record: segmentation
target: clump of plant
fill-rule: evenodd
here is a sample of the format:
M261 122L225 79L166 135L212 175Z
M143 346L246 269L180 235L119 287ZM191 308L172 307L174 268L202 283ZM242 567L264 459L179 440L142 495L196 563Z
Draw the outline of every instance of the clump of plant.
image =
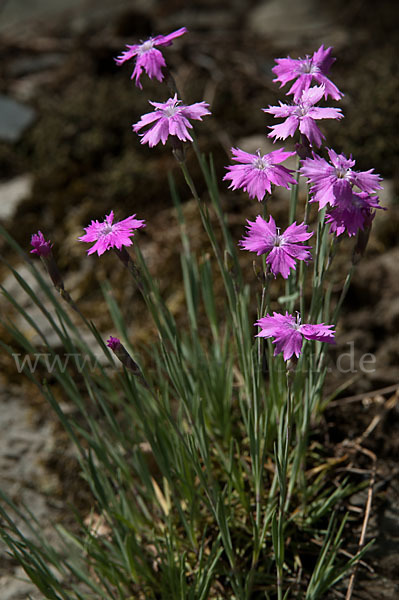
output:
M352 488L350 481L332 479L333 463L327 463L321 450L310 445L312 423L317 422L326 404L323 394L328 346L335 343L338 316L356 263L364 251L378 202L379 175L354 170L355 160L324 146L319 119L343 119L341 109L319 104L343 95L328 77L333 60L331 48L320 47L311 57L278 59L273 70L280 85L293 82L287 94L293 99L262 110L283 121L270 127L269 137L275 141L295 137L295 149L252 154L240 148L232 148L232 163L222 177L199 149L191 122L212 115L208 103L184 104L160 50L188 31L184 28L128 47L115 61L119 64L134 59L133 79L141 89L143 72L167 86L170 97L165 102L151 101L152 109L132 127L150 147L168 143L181 169L209 241L209 253L196 257L172 176L168 181L181 228L181 260L188 328L179 328L146 264L139 245L140 229L152 226L133 215L117 220L112 209L102 222L92 221L78 241L91 244L88 253L100 256L111 249L135 284L148 309L141 319L152 319L158 333L142 352L128 336L128 326L107 282L102 285L115 332L106 342L95 326L95 308L88 319L66 289L50 243L40 230L32 236L32 254L40 257L52 283L48 284L38 268L3 229L4 238L21 254L45 296L45 300L10 266L22 289L45 315L69 360L62 362L42 330L20 303L3 288L4 295L39 336L44 353L12 322L2 322L25 355L17 364L41 389L75 445L81 470L94 498L91 518L81 521L78 535L59 527L60 547L51 547L27 508L19 508L2 492L2 535L11 552L47 599L189 598L193 599L320 598L358 562L365 549L350 558L340 553L346 520L340 502ZM259 201L260 212L241 240L233 239L220 203L221 179ZM331 268L341 235L354 238L352 266L338 298L332 297ZM269 212L269 199L277 185L291 190L288 226L283 229ZM186 163L186 153L195 152L208 192L206 198L199 195ZM245 285L238 256L241 251L252 252L256 263L254 286ZM66 412L48 382L39 375L50 366L61 390L77 410ZM310 191L302 207L298 199L298 181L304 177ZM271 283L278 277L285 281L285 294L272 298ZM216 277L223 281L223 311L219 309L215 296ZM10 516L11 510L24 520L32 535L23 534ZM317 223L312 228L308 217L312 204L318 204ZM294 155L298 158L295 171L281 164ZM258 314L255 324L250 318L255 296ZM212 225L211 214L217 215L219 232ZM91 333L92 343L81 333L84 327ZM22 356L3 344L12 356Z

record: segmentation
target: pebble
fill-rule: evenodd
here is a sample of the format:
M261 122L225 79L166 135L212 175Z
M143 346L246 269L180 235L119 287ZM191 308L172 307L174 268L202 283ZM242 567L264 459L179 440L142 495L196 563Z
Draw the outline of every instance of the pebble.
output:
M330 27L330 22L317 7L317 3L312 0L277 0L268 0L260 3L251 11L248 20L248 27L253 33L266 38L272 40L274 45L278 48L294 47L309 39L313 41L323 35L324 31Z
M33 179L31 174L24 174L0 184L0 195L1 199L0 208L0 220L7 220L13 217L20 202L29 197L32 189Z
M9 142L17 142L27 127L32 124L35 118L35 111L30 107L20 103L10 97L0 94L0 139Z
M54 451L55 441L52 432L52 427L49 422L38 424L32 422L30 409L19 396L15 396L4 388L0 388L0 399L3 417L0 421L0 488L14 500L18 497L18 503L25 503L43 526L43 530L55 540L55 535L49 522L49 507L46 497L50 480L53 488L58 485L58 480L54 473L50 473L44 465L46 458L50 457ZM0 599L5 600L25 600L30 597L34 600L41 600L43 597L29 580L21 567L10 564L7 569L9 574L0 575ZM24 534L29 536L29 529L18 517L14 515L17 525ZM0 541L0 552L6 564L7 557L5 544Z

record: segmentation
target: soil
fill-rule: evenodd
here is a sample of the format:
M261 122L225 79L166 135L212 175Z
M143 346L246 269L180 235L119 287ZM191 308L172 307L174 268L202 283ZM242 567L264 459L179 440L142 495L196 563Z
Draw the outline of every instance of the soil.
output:
M398 21L392 1L332 0L328 3L305 1L294 23L288 18L294 2L209 0L154 2L119 2L112 8L81 1L71 8L28 16L22 25L0 23L0 46L3 58L0 68L0 92L30 107L35 113L35 121L12 142L0 142L0 179L5 183L28 174L30 183L24 196L2 222L24 248L28 246L31 233L40 229L53 241L59 266L66 275L67 288L89 315L95 302L97 327L107 333L110 325L106 307L99 301L98 282L107 276L128 311L137 342L148 340L149 328L141 316L142 307L108 255L98 261L87 259L76 239L90 219L102 218L113 207L120 215L135 213L153 224L140 235L144 254L177 316L184 308L176 274L179 270L179 229L165 184L166 169L173 171L191 231L197 240L197 252L206 247L192 205L168 147L152 149L141 146L130 128L148 108L147 99L157 100L165 93L158 83L145 80L143 93L129 80L131 65L117 68L113 60L125 44L186 25L191 32L168 49L168 61L186 103L207 100L214 115L197 128L202 149L213 154L216 170L222 178L231 146L265 147L268 118L260 109L283 98L271 72L274 57L311 53L322 44L334 46L333 81L346 94L340 104L346 117L341 124L325 122L324 129L330 147L355 157L358 170L373 168L385 179L380 202L389 210L378 213L364 257L359 264L344 305L325 393L334 396L319 424L315 425L315 436L322 440L330 456L348 455L343 467L359 482L375 479L374 486L351 496L347 507L352 516L347 549L356 552L369 496L373 500L365 540L376 539L358 572L352 598L359 600L389 600L399 596L399 417L398 400L399 250L397 246L399 217L397 160L399 103L397 61ZM50 514L56 521L64 512L65 500L84 508L86 500L80 482L71 476L75 466L72 453L39 394L19 378L14 365L5 354L0 356L0 393L9 421L3 419L2 484L17 500L34 501L43 520ZM227 186L222 201L235 237L241 238L246 218L255 217L259 208L243 194L227 192ZM0 569L0 593L5 600L27 599L30 589L11 577L21 573L9 558ZM334 294L338 295L351 259L354 241L342 240L336 265ZM282 193L273 197L271 211L284 220L289 199ZM331 592L330 598L346 597L347 579ZM19 259L2 244L0 254L17 267ZM6 268L0 266L0 280L7 278ZM242 257L252 279L252 264ZM261 23L273 23L262 32ZM12 343L4 332L4 342Z

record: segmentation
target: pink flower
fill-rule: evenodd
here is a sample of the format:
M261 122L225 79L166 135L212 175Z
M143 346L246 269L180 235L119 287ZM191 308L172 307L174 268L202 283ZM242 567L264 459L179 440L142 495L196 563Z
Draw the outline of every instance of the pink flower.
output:
M315 104L320 101L325 92L325 85L313 87L303 91L300 100L295 105L282 104L280 101L280 106L270 107L262 111L273 114L275 118L281 117L286 119L283 123L269 127L272 131L267 135L276 139L285 139L294 134L297 129L308 139L311 145L320 146L324 137L316 124L316 120L328 118L341 119L343 115L340 109L334 108L315 107Z
M119 250L124 246L131 246L132 242L130 238L134 235L134 230L145 226L144 221L135 219L135 215L113 224L114 214L112 210L105 218L104 222L100 223L96 220L91 222L89 226L85 228L86 234L80 237L78 241L89 242L96 242L88 251L89 255L97 251L99 256L111 248L115 247Z
M321 85L324 85L324 97L326 100L329 95L335 100L339 100L343 95L333 83L326 77L335 58L331 57L332 47L325 49L323 44L312 56L306 55L305 58L293 59L289 57L276 59L275 60L277 64L272 70L277 77L274 81L281 83L280 87L296 78L296 80L287 93L294 94L294 101L300 100L303 92L309 89L312 82L314 81Z
M176 93L173 98L169 98L165 103L150 102L150 104L155 107L155 111L143 115L140 120L133 126L133 130L137 132L145 126L155 123L147 132L140 134L142 144L148 143L151 148L161 141L164 145L169 135L175 136L182 141L193 141L188 129L193 127L188 119L202 120L203 116L211 114L208 109L209 105L205 102L201 102L186 106L177 99Z
M271 271L275 277L279 273L287 280L291 269L296 270L296 260L311 260L310 246L301 246L300 242L307 240L314 234L306 231L307 227L305 223L298 225L294 223L287 228L284 233L280 234L280 229L276 227L274 219L271 215L268 223L259 214L254 222L248 221L248 237L243 239L238 243L245 249L254 252L259 256L263 254L269 253L266 261L270 266Z
M31 244L34 248L29 252L39 256L40 257L47 257L51 253L51 249L53 246L50 241L46 241L41 231L38 231L37 234L33 234L31 238Z
M161 69L167 65L162 54L155 46L171 46L172 40L182 35L187 32L187 28L183 27L165 36L159 35L151 38L140 44L126 46L128 49L115 59L116 63L120 66L126 61L137 56L134 69L131 78L136 80L136 86L142 89L140 79L143 69L151 79L155 77L160 83L164 77Z
M357 234L359 230L370 227L372 221L375 215L375 209L385 209L379 205L378 196L371 196L364 192L358 193L352 192L349 198L342 199L333 206L326 214L326 222L330 223L330 233L334 233L338 236L347 231L349 237Z
M261 156L259 149L256 154L250 154L237 148L232 148L233 160L242 164L227 166L229 172L224 176L223 180L231 180L229 188L234 190L241 188L249 194L250 198L257 197L258 201L262 201L266 193L271 193L271 186L272 184L288 188L290 184L296 184L296 180L291 175L291 170L277 164L282 162L296 153L292 152L287 152L282 149Z
M276 345L275 349L274 356L282 352L284 360L289 360L294 353L298 358L302 348L303 338L310 340L315 340L335 344L334 335L336 331L330 330L334 325L326 325L323 323L314 325L310 324L302 324L297 312L297 318L287 312L285 315L274 312L273 316L267 315L259 320L253 325L261 327L261 331L255 336L267 338L274 337L273 343Z
M355 162L350 155L349 159L343 154L337 154L331 149L327 149L330 160L330 162L315 154L310 158L303 160L300 172L307 178L311 187L310 190L313 196L313 201L319 203L319 208L321 209L328 204L334 207L337 203L344 202L350 202L352 197L352 189L355 186L368 194L374 194L378 189L382 189L380 183L381 179L379 175L373 173L373 169L361 172L353 170Z
M380 183L381 177L373 172L373 168L367 171L354 171L355 162L351 157L347 158L344 154L337 154L333 149L328 149L330 162L313 153L313 158L305 158L300 169L301 174L308 178L311 193L313 197L311 201L319 203L319 210L329 205L329 209L326 215L326 222L330 223L330 232L338 236L346 231L349 237L357 234L359 230L369 227L375 215L375 209L381 209L378 198L375 194L378 189L382 189ZM356 192L354 188L362 191Z

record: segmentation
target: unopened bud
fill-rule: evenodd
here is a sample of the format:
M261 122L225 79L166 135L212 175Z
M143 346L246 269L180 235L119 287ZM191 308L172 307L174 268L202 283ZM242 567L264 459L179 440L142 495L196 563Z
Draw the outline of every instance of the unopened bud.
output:
M295 150L300 159L311 158L313 157L313 155L311 147L308 139L303 135L301 135L301 142L295 144Z
M364 220L364 227L358 231L356 244L353 250L352 259L352 264L356 265L360 261L364 254L366 249L370 234L371 230L372 222L375 216L375 212L369 211L366 216Z
M113 351L116 356L124 366L136 376L138 376L146 387L148 387L144 379L140 369L136 362L132 358L126 349L118 338L111 336L106 343L109 348Z
M298 359L294 354L286 363L286 372L287 380L289 384L293 383L294 378L296 370L298 363Z
M31 236L31 244L34 248L29 252L40 257L57 291L64 290L64 285L62 277L54 258L52 251L53 244L45 239L41 231Z

